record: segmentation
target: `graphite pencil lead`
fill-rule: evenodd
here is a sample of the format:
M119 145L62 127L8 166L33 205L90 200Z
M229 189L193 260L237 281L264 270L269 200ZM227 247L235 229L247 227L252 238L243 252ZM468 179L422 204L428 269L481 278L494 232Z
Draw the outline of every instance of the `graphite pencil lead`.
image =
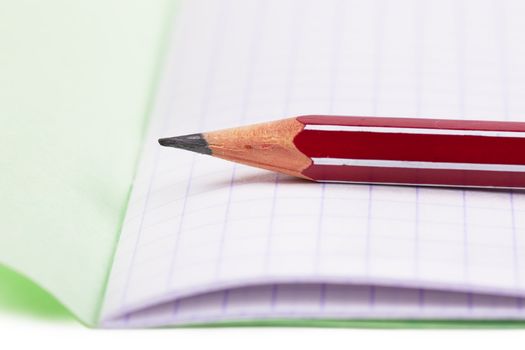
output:
M211 155L213 153L209 147L208 143L202 134L198 133L199 134L192 134L174 137L166 138L162 138L158 140L159 144L163 146L172 147L190 151L203 154Z

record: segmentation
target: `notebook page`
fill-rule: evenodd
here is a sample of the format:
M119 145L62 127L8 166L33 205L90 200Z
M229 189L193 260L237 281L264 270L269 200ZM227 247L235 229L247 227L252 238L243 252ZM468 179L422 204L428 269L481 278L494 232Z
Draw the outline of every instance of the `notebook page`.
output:
M311 183L207 157L159 147L155 139L160 137L211 130L305 114L363 115L479 119L524 120L525 104L520 94L525 88L524 50L520 44L522 4L517 1L372 1L210 1L182 1L175 23L169 56L138 175L136 179L107 290L103 320L128 314L127 322L139 324L144 316L130 312L148 307L157 322L174 323L180 319L181 305L194 305L185 309L234 320L237 316L227 311L236 302L234 291L255 289L257 296L247 298L260 309L252 315L275 316L275 304L293 305L296 295L308 295L292 315L326 317L323 306L332 303L332 288L359 288L361 298L350 292L344 301L364 311L362 318L390 315L418 318L430 317L423 312L414 312L410 305L424 305L435 290L444 290L463 301L447 317L468 317L478 299L504 298L508 317L522 317L522 297L524 293L525 194L491 191ZM379 290L382 300L397 300L396 312L375 303ZM295 283L294 292L286 292L290 283Z
M372 293L372 287L364 285L300 284L282 284L228 289L179 299L174 302L158 304L129 314L124 318L105 320L104 325L110 327L147 327L163 325L198 324L217 322L237 321L241 322L260 321L264 324L276 324L275 319L290 320L304 319L315 325L324 325L335 320L342 322L350 320L382 320L389 321L400 320L413 321L430 320L441 321L442 325L444 320L473 321L515 321L523 320L523 308L515 305L523 305L523 298L441 291L429 289L422 292L416 289L375 286ZM275 295L274 299L267 296Z

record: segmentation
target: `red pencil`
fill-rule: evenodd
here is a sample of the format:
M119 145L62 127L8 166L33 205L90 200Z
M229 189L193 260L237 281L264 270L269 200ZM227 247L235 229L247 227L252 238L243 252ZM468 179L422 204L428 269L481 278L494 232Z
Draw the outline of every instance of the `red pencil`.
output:
M338 182L441 186L510 188L525 188L525 122L515 122L398 118L322 116L312 115L218 131L159 139L160 144L215 156L232 161L321 182Z

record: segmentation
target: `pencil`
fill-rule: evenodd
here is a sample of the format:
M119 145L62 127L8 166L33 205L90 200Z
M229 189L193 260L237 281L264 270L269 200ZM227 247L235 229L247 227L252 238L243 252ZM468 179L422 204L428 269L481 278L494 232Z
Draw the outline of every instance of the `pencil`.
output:
M352 117L308 115L264 123L216 131L159 139L160 145L173 147L209 155L227 160L319 182L338 182L432 186L510 188L525 188L525 122L516 122L373 117Z

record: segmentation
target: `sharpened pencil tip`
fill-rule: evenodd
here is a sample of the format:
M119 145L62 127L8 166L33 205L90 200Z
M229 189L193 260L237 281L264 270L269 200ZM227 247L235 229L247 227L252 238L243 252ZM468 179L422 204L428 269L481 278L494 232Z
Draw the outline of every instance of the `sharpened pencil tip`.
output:
M162 138L158 140L159 144L163 146L172 147L186 150L198 153L210 155L212 154L211 150L208 145L208 143L202 134L192 134L188 135L166 138Z

